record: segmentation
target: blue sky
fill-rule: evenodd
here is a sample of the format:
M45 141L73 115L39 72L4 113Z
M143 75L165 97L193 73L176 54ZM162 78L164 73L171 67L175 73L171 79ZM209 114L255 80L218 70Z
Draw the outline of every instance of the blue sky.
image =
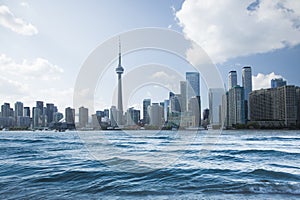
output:
M36 100L56 103L61 110L67 106L72 106L73 90L77 75L83 63L90 53L100 44L115 35L135 28L152 27L169 28L183 33L188 38L195 40L208 54L219 69L226 84L228 71L234 69L238 71L239 79L241 79L241 70L243 66L252 66L255 84L257 88L268 87L269 79L276 77L284 77L291 84L300 85L299 73L300 37L300 4L294 1L262 0L259 5L250 10L246 8L255 0L247 0L242 2L231 0L220 1L180 0L149 0L66 1L50 0L40 1L36 0L26 1L9 1L1 0L0 5L0 67L1 73L0 78L0 103L7 102L13 103L18 100L22 101L29 106L34 106ZM110 105L110 101L103 98L96 109L104 109ZM136 63L129 55L127 62L125 55L123 64L125 68ZM159 96L153 90L153 94L157 99L168 97L164 90L159 90ZM153 55L144 59L148 62L152 57L157 62L164 62L161 57ZM169 62L179 69L186 63L173 61ZM203 89L203 108L207 106L207 95ZM133 106L142 101L140 94L133 103ZM140 64L144 60L140 57L147 56L137 54ZM111 81L116 81L114 76Z

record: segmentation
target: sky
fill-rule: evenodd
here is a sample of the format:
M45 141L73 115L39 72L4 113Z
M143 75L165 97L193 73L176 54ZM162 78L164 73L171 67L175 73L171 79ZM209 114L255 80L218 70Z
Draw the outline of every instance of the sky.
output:
M230 0L151 0L91 0L87 1L79 0L72 1L62 0L25 0L18 1L0 0L0 103L8 102L12 104L17 101L23 102L25 106L34 106L37 100L56 104L61 112L68 106L73 106L73 92L77 77L84 62L95 48L112 37L130 30L148 27L158 27L178 31L186 37L198 43L208 55L219 70L225 84L227 84L227 76L229 71L234 70L238 72L239 85L241 82L241 71L243 66L251 66L253 73L253 83L254 89L269 88L271 78L285 78L289 84L300 85L300 1L290 0L246 0L242 1ZM152 63L160 63L164 65L170 65L184 74L185 67L189 64L171 55L149 51L145 51L123 56L122 63L125 69L124 76L135 66ZM95 91L95 110L101 110L110 107L112 103L111 96L116 87L117 78L113 71L117 64L116 59L111 65L107 78L99 82L98 88L103 89ZM168 89L162 86L148 85L133 93L132 98L126 107L134 106L140 108L143 98L152 98L154 102L162 101L168 97ZM207 90L202 80L201 86L202 108L207 107ZM175 92L179 92L179 79L178 86Z

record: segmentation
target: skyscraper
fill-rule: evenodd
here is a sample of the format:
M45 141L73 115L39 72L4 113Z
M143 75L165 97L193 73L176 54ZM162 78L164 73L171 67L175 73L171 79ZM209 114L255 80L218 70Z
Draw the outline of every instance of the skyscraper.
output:
M110 118L109 117L109 109L104 109L104 117Z
M246 120L250 119L250 112L249 99L249 95L252 91L252 72L251 67L247 66L242 68L242 81L244 89L245 108L245 118Z
M221 109L223 96L225 94L225 90L222 88L210 88L209 91L209 114L210 120L209 120L212 127L213 128L217 128L217 129L221 127L222 119L223 116L222 115Z
M175 113L180 114L182 112L181 107L182 98L181 94L175 94L171 92L170 93L169 97L170 96L169 102L170 110L171 113Z
M74 124L75 122L75 109L73 109L69 107L68 106L65 110L65 119L66 123Z
M246 101L249 101L249 95L252 91L252 72L251 67L247 66L245 67L243 67L242 72L242 82L244 89L244 96Z
M187 89L187 101L189 101L191 97L196 96L200 96L200 74L197 72L186 72Z
M23 115L23 111L24 107L23 109L23 103L21 102L16 102L15 105L15 113L14 111L15 117L20 117L18 116L22 117Z
M148 107L149 111L150 119L150 125L158 127L162 126L163 122L163 107L161 106L157 103L153 103L152 105Z
M167 100L164 100L164 121L168 121L169 115L169 102L171 101Z
M245 124L245 109L244 102L245 104L244 95L244 88L240 86L234 86L236 87L231 88L228 93L228 119L228 125L229 127L234 126L238 124Z
M112 127L116 127L117 125L117 112L118 114L117 109L115 106L111 106L110 111L110 115L111 125Z
M12 117L10 108L10 104L8 103L4 103L1 107L1 113L2 117Z
M88 123L88 108L80 107L79 110L79 127L86 127L86 126Z
M230 71L228 77L228 90L229 90L234 87L237 86L237 72L235 71Z
M118 76L118 114L117 121L118 125L122 125L123 119L123 111L122 94L122 75L124 71L124 69L121 64L121 44L119 40L119 63L117 69L116 67L116 72Z
M145 124L149 124L150 120L150 117L148 111L148 106L152 105L151 104L151 99L144 99L143 102L143 121Z
M271 82L271 88L275 88L285 86L287 85L287 81L285 81L281 78L277 78L279 79L272 79Z
M140 110L137 110L132 107L133 108L129 108L127 111L127 125L131 126L133 125L137 125L139 123L140 119Z
M195 120L195 125L196 127L200 127L201 123L201 103L200 96L194 96L196 97L192 97L189 101L188 106L188 110L195 119L194 122Z
M45 114L47 118L47 122L48 126L52 121L53 123L53 115L55 111L55 107L54 104L50 103L47 103L46 106L46 112Z
M30 107L24 107L24 111L23 116L28 117L30 117Z
M38 128L45 127L45 117L44 108L43 104L44 105L43 101L36 101L36 106L37 107L33 108L32 112L33 116L32 114L33 122L33 128Z
M187 110L187 82L185 81L180 81L180 88L181 100L180 104L181 108L181 112L186 112Z

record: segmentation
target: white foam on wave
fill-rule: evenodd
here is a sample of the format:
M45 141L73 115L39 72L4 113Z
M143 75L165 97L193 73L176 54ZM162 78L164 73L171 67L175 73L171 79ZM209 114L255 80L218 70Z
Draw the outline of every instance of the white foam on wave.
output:
M256 184L246 185L241 188L229 191L231 192L229 193L245 193L264 194L285 194L300 195L300 183L295 183L297 182L292 183L291 182L287 183L267 183L261 184L263 183Z

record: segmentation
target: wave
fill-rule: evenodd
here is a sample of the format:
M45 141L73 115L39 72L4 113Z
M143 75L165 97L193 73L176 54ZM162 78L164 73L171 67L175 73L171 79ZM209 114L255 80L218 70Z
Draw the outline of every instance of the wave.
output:
M253 137L249 138L246 138L242 140L249 141L295 141L300 140L300 138L298 137Z
M247 150L214 150L210 152L215 153L223 153L233 155L246 155L251 156L251 154L256 154L262 156L272 156L270 157L285 156L289 155L292 156L300 156L300 153L287 152L283 151L273 150L269 150L253 149L249 149Z
M250 194L277 194L296 195L300 195L300 183L282 183L270 182L268 183L261 183L245 184L241 186L237 186L236 188L224 190L225 193L231 193Z
M300 181L300 177L297 175L292 174L284 172L280 172L268 170L262 169L256 169L256 170L249 172L248 175L256 176L260 178L267 178L273 180L283 180L296 181Z

